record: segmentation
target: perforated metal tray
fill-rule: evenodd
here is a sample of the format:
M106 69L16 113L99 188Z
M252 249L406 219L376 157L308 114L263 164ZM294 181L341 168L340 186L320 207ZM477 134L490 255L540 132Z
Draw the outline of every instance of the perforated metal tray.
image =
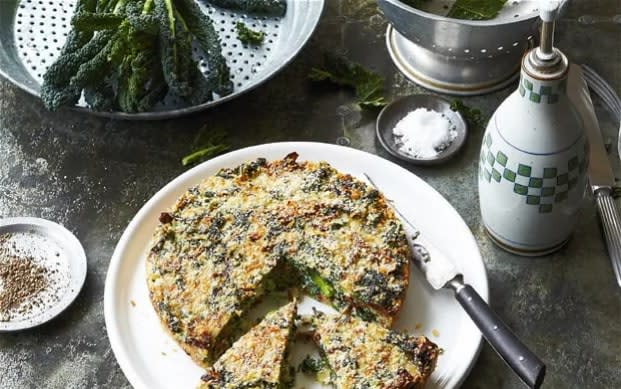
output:
M222 44L223 53L231 70L231 76L235 86L234 93L224 97L215 96L214 100L201 105L191 106L168 95L152 112L132 114L117 112L97 112L89 110L81 100L76 108L99 115L125 119L162 119L175 117L199 111L232 99L266 81L293 59L311 36L320 18L325 0L288 0L287 14L281 18L254 16L219 9L197 0L203 11L211 16L218 31ZM38 96L43 74L56 59L71 27L70 22L76 0L0 0L0 74L31 94ZM237 38L235 23L243 21L252 28L264 31L267 35L263 45L256 47L242 44ZM195 45L194 56L204 74L208 74L209 66L202 51Z

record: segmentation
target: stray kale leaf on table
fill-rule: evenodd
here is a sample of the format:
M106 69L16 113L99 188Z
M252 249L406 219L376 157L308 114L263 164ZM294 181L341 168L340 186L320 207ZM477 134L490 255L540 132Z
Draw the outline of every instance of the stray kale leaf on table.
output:
M182 158L181 162L183 166L192 165L209 159L221 154L230 149L230 145L226 143L227 132L221 129L211 130L205 126L199 130L199 132L193 144L194 151Z
M478 128L484 125L485 123L480 110L475 108L472 108L466 105L460 100L454 100L450 106L451 110L455 111L461 114L464 119L467 123L469 127L474 128Z
M351 61L343 56L331 55L326 55L323 66L319 68L312 68L308 78L314 81L328 81L337 85L349 87L354 89L356 94L357 102L362 108L372 108L383 107L387 103L384 96L384 78L378 74L357 63Z

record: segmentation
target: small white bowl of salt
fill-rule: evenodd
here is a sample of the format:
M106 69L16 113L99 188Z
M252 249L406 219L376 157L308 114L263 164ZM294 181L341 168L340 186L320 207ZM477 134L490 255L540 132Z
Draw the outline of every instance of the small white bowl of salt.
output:
M378 139L384 148L392 155L400 159L417 164L436 164L446 161L457 153L464 144L467 134L467 126L462 116L450 108L450 101L431 95L412 95L400 99L386 106L380 113L377 119L376 131Z

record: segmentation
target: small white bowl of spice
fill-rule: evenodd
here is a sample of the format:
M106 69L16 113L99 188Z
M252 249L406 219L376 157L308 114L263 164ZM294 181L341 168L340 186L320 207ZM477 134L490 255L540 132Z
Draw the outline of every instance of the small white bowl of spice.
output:
M431 95L411 95L395 101L384 108L378 116L376 128L378 139L384 148L392 155L398 158L412 163L425 165L436 164L446 161L457 153L464 144L467 134L467 126L462 116L457 112L452 110L450 102L442 98Z
M0 219L0 332L22 330L42 324L57 316L75 300L85 281L87 262L83 247L73 234L60 225L43 219L23 218Z

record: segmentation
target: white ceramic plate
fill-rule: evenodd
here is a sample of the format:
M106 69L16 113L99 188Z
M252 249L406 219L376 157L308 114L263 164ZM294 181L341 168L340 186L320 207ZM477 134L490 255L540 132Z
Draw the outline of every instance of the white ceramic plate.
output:
M366 172L388 198L392 199L405 216L416 224L429 241L437 247L442 247L471 285L487 300L488 286L484 265L474 238L463 220L445 199L422 180L395 164L374 155L346 147L317 143L290 142L261 145L232 152L199 165L172 181L151 198L133 219L122 236L112 257L105 284L105 321L112 348L121 367L131 384L137 389L194 388L202 372L164 331L149 301L147 288L144 262L151 235L157 225L159 213L169 208L184 191L223 167L231 167L256 158L278 159L295 150L300 156L299 160L325 160L341 171L360 177ZM404 308L395 327L426 335L444 349L427 388L455 388L462 383L476 359L482 340L480 333L448 291L434 292L427 284L417 269L412 268L410 285ZM298 374L297 387L311 389L323 387ZM293 360L300 360L311 345L296 344ZM316 302L308 298L300 303L300 313L307 312Z

